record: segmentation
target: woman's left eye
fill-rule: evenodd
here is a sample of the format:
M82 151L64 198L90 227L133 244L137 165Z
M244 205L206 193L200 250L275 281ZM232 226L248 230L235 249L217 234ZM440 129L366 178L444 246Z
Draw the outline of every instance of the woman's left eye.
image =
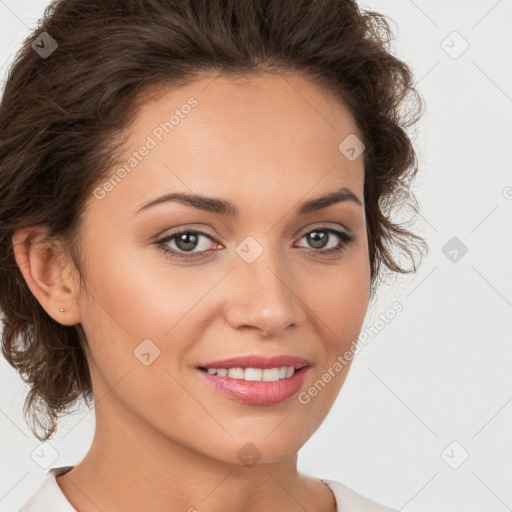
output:
M330 254L337 254L343 252L346 248L349 245L355 241L355 236L352 234L338 228L328 227L320 227L309 231L300 238L306 238L309 244L312 244L314 248L319 249L313 252L325 255ZM332 238L332 235L336 235L340 242L332 247L328 247L327 240Z
M189 229L174 233L164 238L157 241L156 244L164 253L174 258L182 258L189 259L207 252L212 253L218 245L209 235L201 231L193 230ZM337 228L327 227L321 227L309 231L303 235L300 239L306 238L309 244L312 244L313 252L320 255L325 254L341 253L347 246L355 241L355 236L347 232ZM215 243L215 248L204 248L209 244L203 244L203 250L192 252L191 251L201 246L200 239L205 238ZM334 234L341 241L333 247L328 247L327 240L331 239ZM169 242L174 242L175 248L169 248Z

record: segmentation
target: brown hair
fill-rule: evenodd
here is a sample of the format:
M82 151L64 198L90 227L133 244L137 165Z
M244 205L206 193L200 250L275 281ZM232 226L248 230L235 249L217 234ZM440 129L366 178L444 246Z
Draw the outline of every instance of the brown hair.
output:
M86 340L81 325L65 326L53 320L31 293L14 258L12 236L19 228L44 224L50 225L47 241L58 237L70 251L84 286L80 262L80 229L84 205L96 185L104 179L117 161L120 134L135 118L138 106L148 100L148 92L192 82L203 76L289 71L301 74L347 104L363 136L365 169L364 191L371 270L371 298L382 278L384 267L397 274L416 271L415 251L429 250L423 239L390 220L392 207L407 206L419 213L410 185L418 169L414 148L405 130L421 117L424 103L414 87L410 68L390 52L391 31L387 17L372 11L361 11L353 0L53 0L9 67L0 108L0 306L3 316L2 353L30 387L23 411L35 423L31 430L40 441L53 436L59 415L83 396L88 404L93 396L85 352ZM43 31L49 34L59 46L45 58L32 46ZM412 259L412 269L402 269L391 253L395 246Z

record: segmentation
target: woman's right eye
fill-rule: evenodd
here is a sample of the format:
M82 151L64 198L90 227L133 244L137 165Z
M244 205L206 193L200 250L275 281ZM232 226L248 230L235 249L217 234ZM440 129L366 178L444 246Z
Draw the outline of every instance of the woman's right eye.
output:
M216 250L214 249L206 249L192 253L187 249L192 249L196 248L199 240L203 237L213 241L209 235L201 231L191 230L183 230L169 235L164 238L157 241L156 244L164 253L173 257L182 258L189 258L193 257L197 254ZM169 248L168 243L173 241L178 250Z

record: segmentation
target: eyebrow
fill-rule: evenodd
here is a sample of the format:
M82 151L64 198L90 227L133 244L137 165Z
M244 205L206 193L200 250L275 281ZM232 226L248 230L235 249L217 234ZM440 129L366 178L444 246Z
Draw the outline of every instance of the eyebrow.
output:
M168 193L157 198L147 203L136 211L136 214L151 207L166 202L175 202L209 212L232 217L239 216L239 209L233 204L225 200L195 194L177 193ZM297 215L303 215L323 209L340 202L352 202L362 207L362 202L352 191L345 187L343 187L326 195L300 203L294 212Z

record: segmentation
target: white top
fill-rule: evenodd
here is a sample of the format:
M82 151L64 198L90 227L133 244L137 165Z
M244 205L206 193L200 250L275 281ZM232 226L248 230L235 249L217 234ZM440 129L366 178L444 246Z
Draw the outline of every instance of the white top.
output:
M50 469L40 486L33 495L29 498L18 512L77 512L69 502L56 481L56 477L65 473L75 466L64 466ZM397 511L379 504L359 494L347 487L343 484L332 480L320 479L332 490L336 500L337 512L397 512Z

